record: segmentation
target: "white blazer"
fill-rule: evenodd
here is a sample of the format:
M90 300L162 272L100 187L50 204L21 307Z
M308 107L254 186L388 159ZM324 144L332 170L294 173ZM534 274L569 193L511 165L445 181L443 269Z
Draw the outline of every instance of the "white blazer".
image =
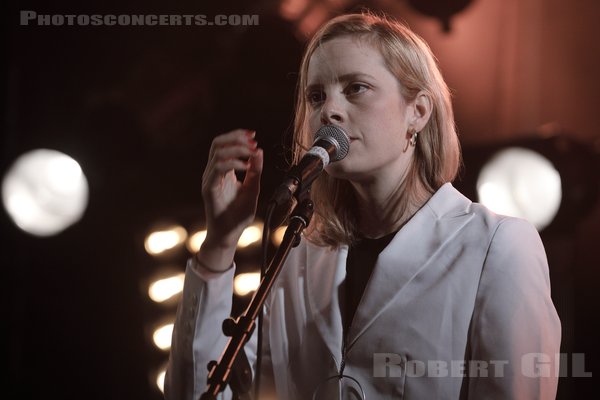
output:
M347 350L344 373L360 382L367 399L555 399L558 378L555 354L559 353L561 325L551 299L547 260L539 235L532 225L523 220L497 215L464 197L448 183L441 187L397 234L379 256L356 313L346 341ZM303 239L301 244L291 252L265 307L263 380L266 391L274 390L278 399L311 399L315 388L328 377L336 375L340 367L343 339L341 312L343 308L340 285L344 282L348 246L333 249L317 246ZM166 399L198 399L206 387L207 361L219 358L227 340L221 332L221 321L230 314L234 268L219 275L194 267L193 258L188 264L183 295L177 314L165 387ZM255 340L251 340L245 349L252 364L255 360Z

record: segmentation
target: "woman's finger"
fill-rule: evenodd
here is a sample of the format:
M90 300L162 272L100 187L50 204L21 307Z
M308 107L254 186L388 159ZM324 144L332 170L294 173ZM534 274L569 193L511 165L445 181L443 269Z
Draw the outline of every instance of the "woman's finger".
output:
M247 145L252 142L255 135L255 131L244 129L238 129L218 136L212 141L211 148L209 154L209 159L218 149L231 146L240 145Z
M256 144L248 144L244 145L238 145L220 148L216 150L212 159L215 163L226 159L235 158L240 158L244 157L247 158L252 156L256 151Z
M224 174L231 170L242 171L246 171L250 166L250 161L244 161L237 159L227 159L225 160L217 161L214 165L214 171Z
M263 167L263 153L262 149L257 149L255 153L248 159L249 167L244 178L243 187L250 189L258 193L260 186L260 179Z

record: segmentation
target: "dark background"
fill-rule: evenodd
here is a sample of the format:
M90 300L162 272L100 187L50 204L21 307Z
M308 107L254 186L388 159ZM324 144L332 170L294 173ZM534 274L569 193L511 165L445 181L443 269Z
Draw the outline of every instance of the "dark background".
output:
M324 18L365 5L400 16L429 41L455 94L457 121L464 147L466 168L456 186L474 200L473 179L482 160L500 145L542 132L560 136L560 140L539 147L558 159L568 178L565 188L568 200L555 224L542 233L550 263L554 299L563 323L563 352L586 353L586 371L593 371L597 332L592 329L597 316L599 209L595 192L598 182L598 167L587 154L597 154L599 137L594 118L599 98L597 26L590 22L600 14L596 2L582 1L570 6L557 2L531 1L528 7L506 5L507 14L497 15L503 2L479 0L452 19L451 32L443 32L440 22L415 10L407 1L349 2L296 1L307 10L303 16L281 13L283 2L211 2L182 1L170 6L158 1L46 2L3 2L3 104L0 169L3 175L18 155L35 148L52 148L69 154L81 164L90 184L89 205L82 220L55 237L39 238L21 232L1 210L2 361L7 372L1 378L1 398L124 399L159 399L154 377L168 355L153 346L150 335L155 322L173 315L174 307L152 304L145 293L149 278L166 265L183 271L186 254L156 261L145 254L142 241L151 228L162 221L175 221L187 227L202 226L201 176L210 142L216 135L238 127L255 129L266 158L262 192L269 195L285 169L285 134L291 131L297 70L306 36ZM34 10L39 14L260 14L260 26L243 27L131 27L19 26L19 10ZM577 398L592 393L592 378L561 379L559 399ZM531 49L540 49L535 58L525 58Z

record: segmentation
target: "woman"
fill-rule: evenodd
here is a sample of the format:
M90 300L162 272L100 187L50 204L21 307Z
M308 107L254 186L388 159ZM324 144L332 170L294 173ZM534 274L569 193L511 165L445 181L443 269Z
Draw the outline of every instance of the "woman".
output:
M348 132L351 142L347 158L330 165L314 184L312 192L316 213L301 244L292 251L265 308L263 386L281 399L338 398L343 398L468 399L554 399L558 380L551 364L560 343L560 323L550 297L547 261L539 236L527 221L496 215L463 197L450 184L458 171L460 157L449 92L427 44L403 25L371 14L341 16L324 25L307 46L301 67L296 114L294 155L296 162L311 144L313 135L321 125L334 124ZM219 357L227 339L220 333L220 321L230 314L235 246L244 228L254 220L263 158L252 131L236 130L214 139L202 185L209 231L200 251L188 264L183 299L178 311L165 390L168 398L197 398L206 388L206 362ZM255 361L255 340L245 347L251 363ZM247 171L243 182L236 181L235 171Z

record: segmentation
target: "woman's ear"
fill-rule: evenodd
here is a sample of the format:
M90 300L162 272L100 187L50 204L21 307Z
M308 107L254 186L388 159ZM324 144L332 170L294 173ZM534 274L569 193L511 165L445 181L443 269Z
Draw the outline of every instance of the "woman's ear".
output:
M432 112L432 102L430 96L424 91L420 91L415 98L413 102L413 111L412 120L410 126L417 132L422 131L428 122Z

